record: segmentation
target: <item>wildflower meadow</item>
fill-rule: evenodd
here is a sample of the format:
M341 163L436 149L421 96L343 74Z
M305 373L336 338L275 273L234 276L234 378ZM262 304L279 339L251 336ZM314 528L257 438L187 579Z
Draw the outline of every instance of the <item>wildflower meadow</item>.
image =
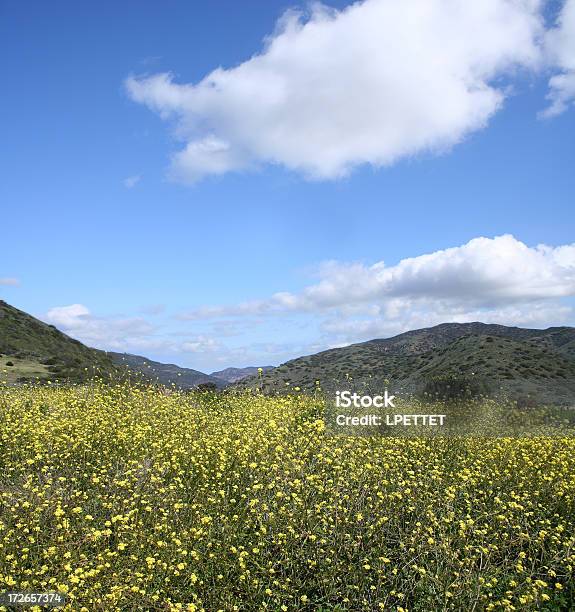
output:
M303 394L269 397L256 393L182 393L126 383L111 385L97 382L82 386L5 386L0 392L0 591L23 590L66 594L66 610L204 610L208 612L235 610L566 610L575 606L575 439L567 437L438 437L346 436L328 434L318 398Z

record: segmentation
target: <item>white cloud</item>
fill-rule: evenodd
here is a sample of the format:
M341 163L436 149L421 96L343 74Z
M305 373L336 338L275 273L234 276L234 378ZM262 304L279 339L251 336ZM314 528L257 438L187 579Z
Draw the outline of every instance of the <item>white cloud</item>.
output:
M49 310L43 318L46 322L54 325L64 332L88 345L109 350L123 350L129 347L149 347L151 339L147 337L154 333L154 327L141 317L100 317L93 315L87 307L81 304L71 304L73 305L55 307Z
M0 286L11 286L16 287L20 285L20 281L16 278L10 277L3 277L1 278L0 279Z
M392 309L382 308L378 316L367 318L356 318L348 317L340 313L326 321L321 326L324 333L331 341L335 338L354 342L382 337L390 337L406 331L428 327L447 322L456 322L460 323L471 322L496 323L502 325L539 328L567 324L572 320L573 311L570 307L556 301L544 302L534 302L498 308L466 308L448 301L440 303L430 300L420 300L416 302L404 299L397 299Z
M77 327L85 322L90 320L91 316L89 309L81 304L71 304L73 305L59 307L55 307L49 310L45 318L48 321L52 324L59 326L63 329L71 329L69 328Z
M186 352L197 353L214 352L223 348L221 344L214 339L203 335L197 337L186 341L181 344L181 351Z
M155 327L141 317L98 317L83 304L53 307L43 319L89 345L109 350L125 351L154 356L179 355L178 361L192 359L194 368L207 370L215 364L252 363L275 363L330 347L377 337L388 337L408 330L432 326L440 323L478 321L537 328L574 324L575 284L575 244L528 246L509 234L493 238L478 237L462 245L403 259L390 266L381 261L372 264L329 262L317 268L318 280L297 292L279 292L265 299L227 306L209 306L181 314L179 318L197 321L192 332L163 327L166 321ZM222 343L224 335L231 338L229 345Z
M330 262L320 268L320 281L305 288L299 293L277 293L268 299L227 306L201 308L182 314L180 318L195 319L294 312L316 313L336 309L349 313L360 310L366 314L377 315L382 305L386 306L388 316L405 309L405 300L435 303L442 301L467 308L498 308L502 306L575 296L575 244L552 247L544 245L529 247L509 234L493 238L478 237L463 245L405 259L392 266L387 266L381 261L369 266L359 263L346 263Z
M550 91L548 97L550 105L542 114L547 117L553 117L565 111L569 105L575 103L575 0L566 0L558 19L557 26L548 32L546 38L546 50L548 54L550 64L560 70L559 74L552 76L549 82Z
M60 330L90 346L106 350L133 352L157 352L174 354L191 353L213 353L217 351L225 352L226 348L214 339L205 335L189 337L187 333L158 334L158 329L142 317L109 317L95 316L83 303L51 308L42 319L47 322L54 325ZM171 339L170 334L176 337Z
M518 69L538 69L542 63L540 40L544 33L539 0L484 0L475 3L464 0L364 0L338 12L316 2L308 19L293 9L284 14L274 34L267 38L264 50L232 69L217 68L196 84L177 84L170 73L128 78L125 85L131 98L158 112L163 119L175 119L177 134L185 143L184 148L173 156L172 174L182 181L195 181L209 175L250 168L263 163L278 164L316 179L340 178L362 163L379 167L416 154L446 150L485 125L502 104L506 93L500 78L510 76Z
M141 180L141 175L135 175L125 178L123 181L124 186L128 189L131 189L135 187Z
M279 292L267 299L226 306L203 307L180 315L182 319L196 320L205 319L217 321L222 317L237 317L232 320L261 320L267 316L297 314L311 317L319 325L320 335L315 351L377 337L389 337L405 331L451 322L468 322L477 321L538 328L574 324L572 302L568 299L575 296L575 244L553 247L545 245L529 247L509 234L493 238L478 237L460 246L404 259L389 267L382 261L372 264L328 262L318 268L319 280L296 293Z

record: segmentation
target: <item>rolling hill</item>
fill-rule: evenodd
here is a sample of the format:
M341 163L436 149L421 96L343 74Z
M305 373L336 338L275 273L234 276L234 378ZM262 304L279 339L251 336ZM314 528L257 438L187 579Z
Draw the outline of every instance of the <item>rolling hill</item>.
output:
M251 366L242 368L231 367L218 371L213 372L209 375L231 384L238 382L250 376L258 375L258 367ZM273 369L273 366L263 366L261 371L267 372Z
M190 389L202 384L207 384L211 383L221 388L228 384L223 380L193 369L180 367L174 364L166 364L149 359L141 356L125 353L108 352L108 354L116 365L120 367L124 366L135 372L138 372L153 382L157 382L166 386L175 385L183 389Z
M519 328L479 323L446 323L434 327L411 331L386 339L378 339L329 350L291 360L264 374L261 380L251 376L238 384L245 387L260 387L266 392L284 392L295 387L311 391L319 380L322 385L344 384L351 379L357 381L390 381L395 392L409 394L417 392L427 380L440 376L474 376L488 382L491 389L504 392L516 399L528 397L544 402L575 405L575 328L557 327L544 330Z
M55 328L16 308L0 300L0 371L5 381L13 382L36 379L53 379L79 381L85 380L95 374L110 376L116 372L116 368L105 352L88 347Z

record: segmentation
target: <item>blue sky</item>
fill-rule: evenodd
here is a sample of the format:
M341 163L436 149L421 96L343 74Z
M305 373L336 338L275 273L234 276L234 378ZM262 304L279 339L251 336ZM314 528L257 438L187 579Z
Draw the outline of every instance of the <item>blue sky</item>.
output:
M165 2L78 3L4 2L0 4L0 47L5 60L0 100L2 132L0 197L3 221L0 296L13 305L49 321L94 347L133 352L207 371L227 366L275 364L303 353L450 320L481 320L536 327L575 323L572 309L575 290L575 116L569 86L575 68L566 37L548 35L568 27L568 4L554 3L525 17L525 32L507 32L498 15L472 15L501 49L496 60L480 48L474 61L453 63L437 50L438 31L469 27L467 15L457 24L442 14L444 0L434 0L436 12L414 32L438 59L437 78L428 84L429 100L417 88L419 70L431 74L402 49L390 30L416 27L401 14L388 14L374 40L390 40L385 52L375 49L333 57L332 38L355 48L363 12L386 0L369 0L354 13L316 12L301 4L302 16L280 17L296 5L283 2ZM289 101L267 101L278 74ZM201 91L202 80L220 66L224 70L211 90ZM200 154L177 161L177 152L200 143ZM265 57L257 71L240 67L257 53ZM493 95L486 102L477 100L478 82ZM475 84L460 95L458 74ZM504 47L498 27L514 46ZM330 2L332 9L343 9L350 3ZM553 90L548 79L565 76ZM344 87L331 91L332 82L341 79ZM302 49L310 55L299 70ZM298 79L309 67L310 80ZM236 93L245 85L253 94ZM319 96L329 90L329 104ZM271 138L277 127L284 137ZM151 79L170 73L161 83Z

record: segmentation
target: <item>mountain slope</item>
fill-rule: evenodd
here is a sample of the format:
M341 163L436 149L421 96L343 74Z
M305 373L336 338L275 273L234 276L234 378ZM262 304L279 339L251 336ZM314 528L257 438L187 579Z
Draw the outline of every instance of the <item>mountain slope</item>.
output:
M251 366L252 367L237 368L231 367L218 371L212 372L210 376L217 378L226 382L227 383L235 383L248 377L253 376L258 374L259 368ZM273 366L263 366L261 371L267 372L273 369Z
M3 356L0 364L7 374L9 382L14 382L19 379L41 378L46 379L56 378L77 381L85 380L94 374L112 375L116 370L110 358L102 351L88 347L63 333L57 329L0 300L0 352Z
M391 381L394 389L406 393L415 392L428 379L438 376L477 376L489 381L492 388L505 391L516 397L527 395L536 396L541 401L575 404L575 329L566 327L541 330L475 323L459 324L453 323L404 333L389 339L379 339L330 350L292 360L263 375L260 381L253 377L241 382L239 386L260 387L264 390L280 392L290 388L313 389L318 380L323 386L336 383L345 383L350 377L354 380Z
M180 367L174 364L166 364L133 354L108 352L108 354L117 366L126 366L131 370L140 373L150 380L168 386L175 385L183 389L190 389L202 384L212 383L219 387L226 386L226 382L222 380L193 369Z

